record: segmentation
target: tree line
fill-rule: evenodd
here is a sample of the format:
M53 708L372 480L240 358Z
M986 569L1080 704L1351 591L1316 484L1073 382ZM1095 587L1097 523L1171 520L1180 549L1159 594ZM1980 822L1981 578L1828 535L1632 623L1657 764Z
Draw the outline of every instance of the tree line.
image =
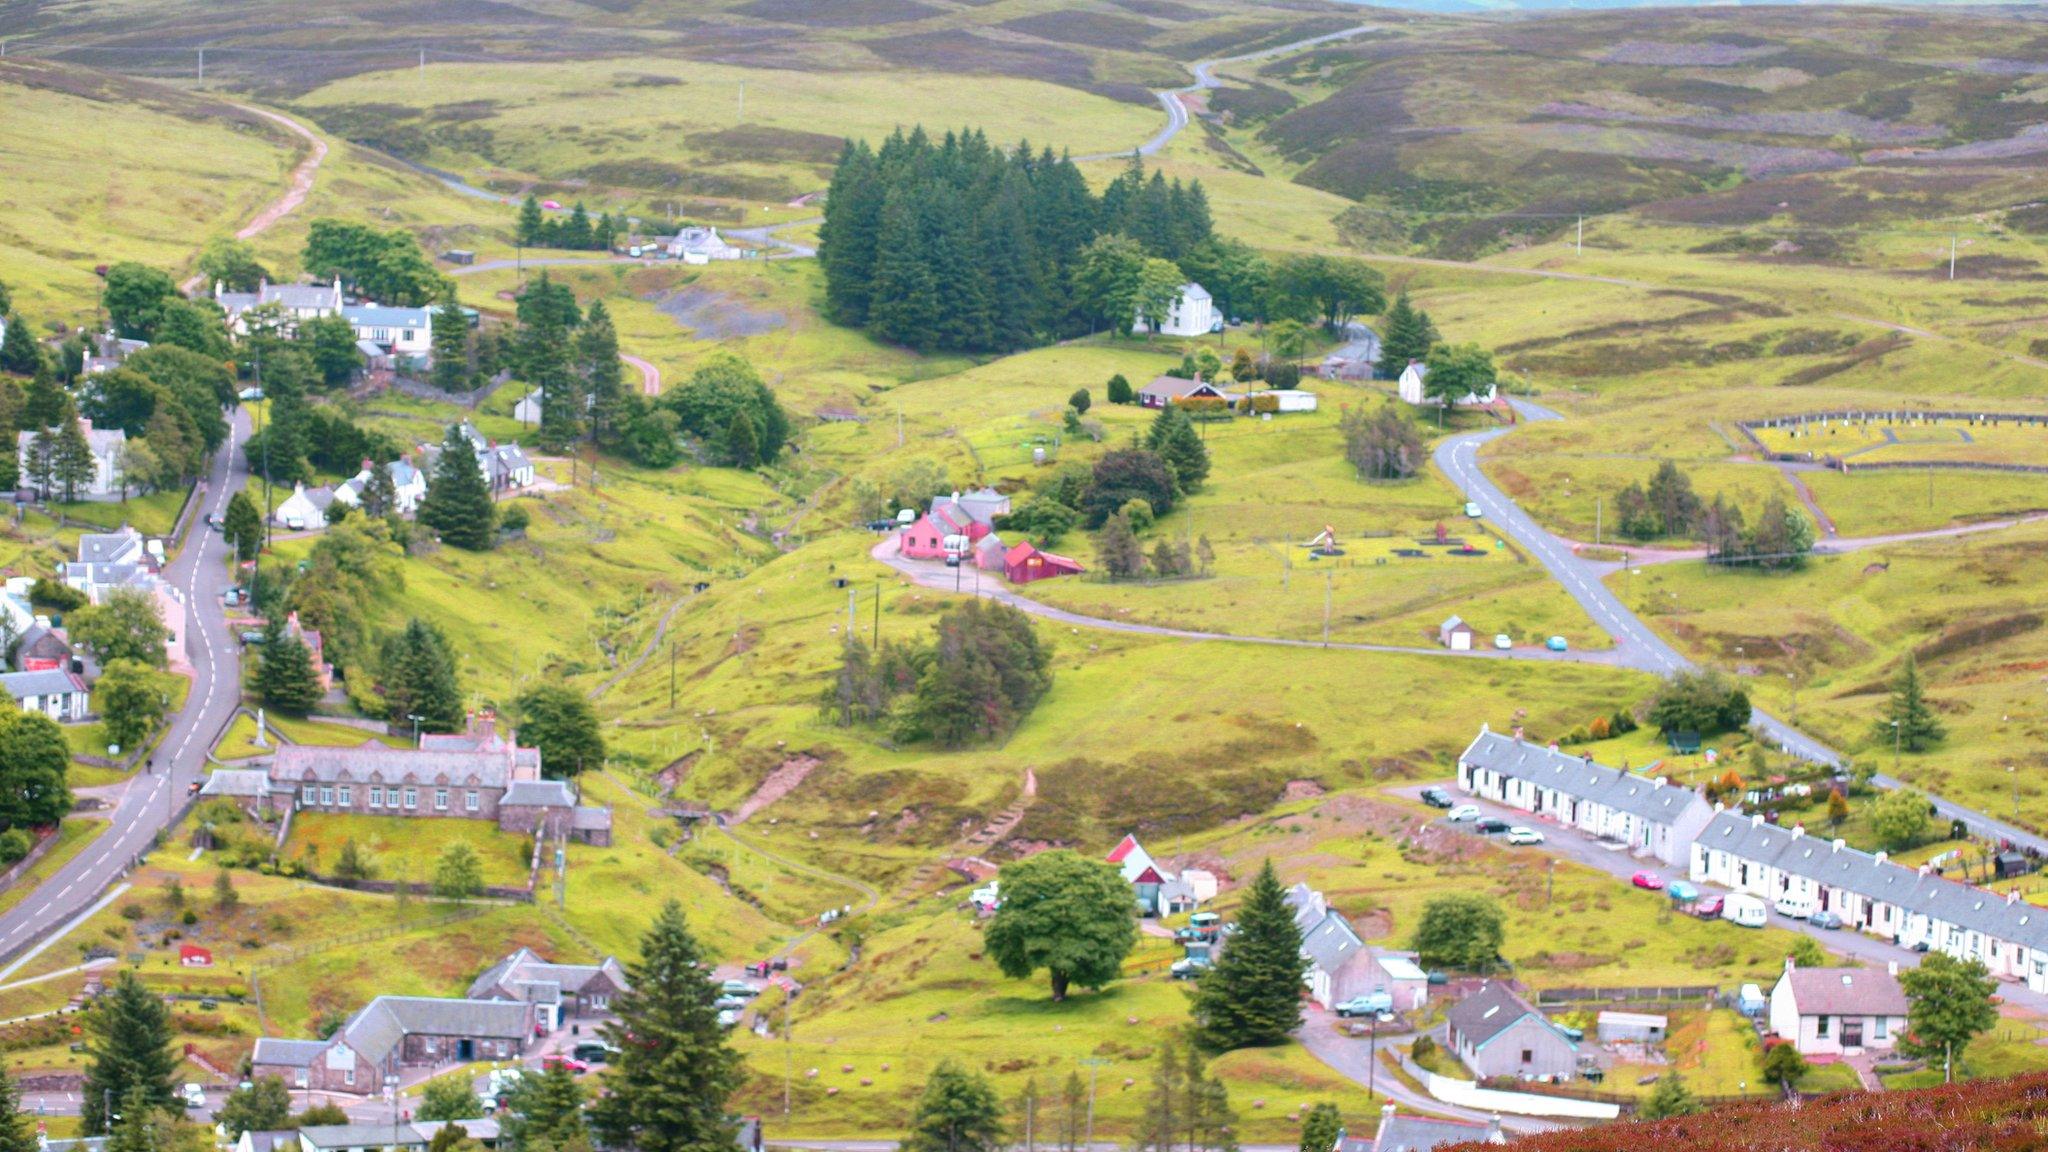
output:
M575 202L567 214L559 219L547 217L538 198L530 193L522 203L515 226L515 239L520 246L574 250L610 251L617 235L627 230L624 219L615 219L607 210L593 222L582 201Z
M1675 536L1690 536L1705 543L1711 563L1788 571L1805 566L1815 540L1812 522L1775 492L1767 497L1752 521L1722 493L1705 502L1695 491L1690 477L1669 460L1660 463L1647 485L1633 481L1615 494L1617 528L1626 538L1648 541Z

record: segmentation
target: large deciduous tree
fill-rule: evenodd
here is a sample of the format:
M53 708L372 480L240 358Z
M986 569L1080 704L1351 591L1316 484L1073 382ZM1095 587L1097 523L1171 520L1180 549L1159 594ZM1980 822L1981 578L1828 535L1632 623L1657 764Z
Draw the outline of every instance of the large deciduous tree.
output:
M605 763L605 742L597 715L585 694L558 683L543 683L528 690L517 698L514 705L521 744L539 749L544 772L551 778L568 778Z
M1505 918L1500 906L1491 897L1471 892L1455 892L1434 897L1425 903L1416 928L1413 943L1424 965L1444 965L1467 969L1486 969L1495 963L1504 942Z
M1942 952L1929 952L1918 966L1901 973L1898 981L1909 999L1908 1032L1899 1044L1908 1054L1942 1062L1945 1080L1952 1080L1954 1064L1974 1038L1998 1024L1998 1012L1995 1000L1997 985L1979 959L1958 960Z
M1138 937L1133 892L1114 866L1059 848L1006 865L999 876L1003 900L984 935L985 948L1006 976L1021 980L1042 969L1047 973L1054 1001L1064 1001L1073 984L1097 990L1115 979Z

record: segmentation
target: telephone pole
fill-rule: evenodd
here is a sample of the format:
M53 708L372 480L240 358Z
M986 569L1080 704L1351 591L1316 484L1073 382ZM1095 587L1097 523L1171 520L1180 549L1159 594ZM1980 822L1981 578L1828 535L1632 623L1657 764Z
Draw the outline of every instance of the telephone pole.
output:
M1955 277L1957 258L1957 237L1952 233L1951 240L1951 249L1948 274L1948 279L1953 281Z
M197 84L203 86L204 80L204 47L197 49Z
M1331 605L1333 573L1326 571L1326 589L1322 630L1322 646L1327 650L1329 643Z
M1575 246L1575 255L1583 256L1583 216L1581 213L1577 218Z

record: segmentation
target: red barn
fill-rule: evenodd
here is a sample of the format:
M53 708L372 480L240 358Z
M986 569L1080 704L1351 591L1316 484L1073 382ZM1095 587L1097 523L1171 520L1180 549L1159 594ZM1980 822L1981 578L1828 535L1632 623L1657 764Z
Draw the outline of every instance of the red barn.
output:
M1044 579L1077 574L1083 571L1083 567L1075 560L1040 550L1028 542L1020 542L1009 550L1005 557L1004 567L1006 577L1011 583L1025 584Z
M187 943L180 946L179 953L179 964L184 967L211 967L213 963L213 956L209 949L193 944Z

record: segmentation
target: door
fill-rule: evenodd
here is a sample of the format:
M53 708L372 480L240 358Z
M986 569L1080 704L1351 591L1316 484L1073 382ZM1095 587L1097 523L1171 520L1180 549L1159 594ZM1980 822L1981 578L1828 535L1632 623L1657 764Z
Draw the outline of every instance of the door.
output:
M1859 1019L1845 1019L1842 1024L1841 1037L1841 1043L1844 1048L1860 1048L1863 1044L1863 1021Z
M469 1062L474 1060L474 1041L470 1039L460 1039L457 1045L457 1057L459 1062Z

